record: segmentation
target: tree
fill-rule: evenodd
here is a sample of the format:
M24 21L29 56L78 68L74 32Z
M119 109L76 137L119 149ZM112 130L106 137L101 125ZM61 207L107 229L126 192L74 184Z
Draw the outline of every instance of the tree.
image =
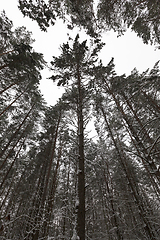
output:
M58 57L54 57L50 67L54 74L50 77L59 86L65 87L65 92L54 107L46 107L38 88L40 77L40 71L45 65L42 55L36 52L31 48L32 40L24 27L12 31L12 24L3 13L0 19L0 27L2 31L0 60L1 68L0 72L1 82L0 98L1 102L0 111L0 139L1 149L0 170L1 174L0 181L1 202L0 235L2 239L25 239L29 240L48 239L90 239L127 240L140 239L159 239L159 227L160 217L159 204L160 200L159 193L159 178L160 174L159 167L159 129L159 102L159 72L158 63L151 69L140 74L135 68L129 76L116 76L113 58L107 66L103 66L102 61L98 61L98 54L104 44L97 38L91 40L89 45L86 41L80 41L79 35L71 42L64 43L61 47L61 53ZM50 4L54 9L56 16L61 16L62 4L66 3L64 11L72 15L72 22L87 27L92 17L86 22L88 14L92 13L92 1L78 1L56 2L55 7L52 0ZM27 1L19 1L25 14L37 19L41 28L45 30L52 18L53 11L47 18L48 10L47 1ZM121 31L121 24L113 20L119 21L119 16L114 16L115 12L120 15L128 4L135 6L136 12L143 2L125 3L120 1L109 1L104 7L98 4L98 11L111 9L109 22L115 30ZM95 121L97 136L94 140L88 136L87 125L91 119ZM131 24L135 21L134 17Z
M97 37L97 33L98 33L105 29L107 31L112 29L118 32L119 35L123 34L126 30L126 28L130 28L137 33L137 35L143 39L144 43L151 43L160 44L159 31L159 27L160 21L159 17L160 11L160 4L158 0L150 1L146 0L144 1L138 0L140 1L121 1L123 0L112 1L100 0L96 3L98 7L94 7L96 2L83 0L83 1L75 0L77 1L42 1L36 3L33 1L19 0L19 7L22 12L24 16L28 16L32 19L37 21L42 30L46 30L50 23L53 25L58 17L59 17L65 20L68 18L71 20L71 25L69 22L68 27L71 28L75 24L79 26L83 26L87 31L88 34L93 37Z
M21 182L22 177L29 160L27 156L29 150L33 144L35 144L34 134L38 129L41 120L41 116L44 106L44 102L38 88L38 84L41 77L40 70L43 69L45 62L42 55L34 51L30 45L33 43L30 33L23 27L12 30L13 25L10 20L6 17L5 13L2 13L0 17L1 39L0 37L1 44L0 63L1 67L0 74L1 80L0 84L1 88L1 93L0 97L1 103L0 110L1 108L0 125L1 130L0 139L1 150L0 154L1 158L0 160L1 170L0 185L1 207L0 205L3 230L1 234L4 238L9 236L8 229L9 220L5 221L6 217L8 219L16 216L17 209L22 205L21 199L17 193L17 184ZM18 196L16 201L14 195Z
M159 201L159 175L157 166L152 162L157 162L148 153L147 149L156 147L157 146L150 142L157 142L155 137L155 141L152 139L153 135L148 135L148 131L145 124L141 123L148 117L151 117L151 113L148 115L148 109L145 109L145 114L142 109L145 108L145 103L141 105L139 99L134 102L134 98L140 96L136 93L140 93L143 88L149 86L150 92L152 88L149 82L150 77L147 77L143 72L143 77L138 75L137 72L126 79L125 76L116 76L114 69L113 58L108 65L109 66L104 67L100 64L96 69L96 102L95 109L97 105L97 112L96 116L100 122L101 121L99 115L101 112L108 129L106 133L105 128L101 134L99 131L100 139L105 139L104 135L109 135L114 143L115 148L118 155L117 160L120 164L129 182L129 185L136 201L137 206L141 212L140 217L144 222L146 226L145 230L147 238L158 239L156 227L151 221L150 210L153 206L150 209L150 204L146 203L146 196L140 194L139 184L137 179L133 174L134 170L132 169L132 165L127 165L131 162L137 165L137 171L145 173L149 177L148 186L156 197L157 201ZM126 156L130 153L134 153L134 148L136 149L137 155L142 161L142 167L140 166L140 162L136 163L138 158L134 155L131 155L130 161ZM157 70L150 71L157 74L155 77L156 81L159 77ZM133 106L142 107L141 112L136 108L134 111ZM135 85L137 90L130 86L129 82ZM146 185L144 178L141 183L144 187ZM144 136L140 139L140 134L143 130ZM156 174L154 175L153 167L155 169ZM141 87L137 87L140 82ZM133 105L129 104L131 100ZM103 124L99 122L100 127ZM131 142L129 142L129 138L131 138ZM114 148L112 144L110 148ZM139 123L135 125L136 121ZM126 150L130 148L129 152ZM155 215L155 210L153 210L153 211ZM131 95L129 94L133 91ZM127 138L128 132L129 136ZM128 147L124 145L129 145ZM152 75L151 79L153 80Z
M54 57L54 61L50 63L52 63L54 69L58 70L58 74L51 77L54 81L58 79L58 85L64 85L69 84L70 80L72 81L71 86L71 91L70 98L67 99L69 104L73 104L73 101L75 106L74 108L76 112L77 118L77 127L78 149L78 201L77 206L78 210L77 215L77 233L80 240L85 239L85 167L84 138L85 120L84 115L85 117L86 108L90 97L91 91L89 88L89 84L91 84L91 80L92 79L88 80L88 75L92 76L92 69L96 61L98 51L102 48L103 44L98 42L93 50L88 49L87 45L87 41L79 42L79 35L77 35L71 48L68 43L61 46L62 54L58 57Z
M37 2L25 0L19 0L19 8L23 14L24 16L28 16L33 20L37 21L38 24L43 31L46 31L47 29L50 25L54 25L56 21L58 18L62 18L67 24L69 29L73 29L74 25L83 26L86 30L87 28L87 33L91 35L91 36L95 36L96 34L94 29L95 21L94 13L93 8L93 2L92 0L86 1L87 0L79 1L80 0L72 1L45 1L41 0L40 2Z
M119 0L115 1L108 1L100 0L98 4L98 8L97 15L102 28L108 29L112 29L119 32L120 34L124 32L127 28L131 28L131 30L135 31L139 37L142 37L144 43L154 43L159 45L160 41L159 34L159 28L160 18L159 20L160 5L159 1L156 0L151 2L147 0L143 1L123 1Z

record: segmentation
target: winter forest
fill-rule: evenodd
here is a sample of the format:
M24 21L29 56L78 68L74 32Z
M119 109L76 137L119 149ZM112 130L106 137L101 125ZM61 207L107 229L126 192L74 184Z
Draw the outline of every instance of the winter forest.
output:
M34 41L29 30L24 27L13 28L13 24L4 11L0 13L0 213L0 240L160 240L160 77L159 62L155 63L154 67L141 73L135 67L130 75L118 75L115 70L115 65L113 57L105 66L99 57L99 53L103 51L104 44L101 38L101 33L113 30L120 36L129 28L139 36L145 44L151 44L160 50L160 0L101 0L97 1L89 0L17 0L19 10L25 17L37 22L41 31L47 31L47 27L54 25L58 19L63 19L69 30L79 27L79 32L74 39L69 39L60 46L61 54L53 57L51 62L46 62L42 53L36 52L32 46ZM65 90L54 106L47 105L39 89L41 78L41 71L46 68L50 69L50 77L45 81L52 81ZM81 28L87 33L87 40L81 41ZM96 133L96 137L90 137L90 125Z

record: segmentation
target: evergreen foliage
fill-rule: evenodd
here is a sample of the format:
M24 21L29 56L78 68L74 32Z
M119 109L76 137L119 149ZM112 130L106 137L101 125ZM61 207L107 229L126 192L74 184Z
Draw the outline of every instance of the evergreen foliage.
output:
M47 107L38 88L41 77L41 71L46 65L42 54L35 52L32 46L33 40L30 33L23 27L12 30L12 23L3 12L0 17L0 148L0 235L0 239L31 240L49 239L68 240L107 240L159 240L160 232L160 129L159 124L160 102L160 71L157 62L153 68L140 74L135 68L129 76L124 75L118 76L115 71L114 58L105 67L98 57L99 52L103 50L103 44L99 38L93 38L89 41L81 41L78 34L73 41L69 41L61 46L61 52L59 56L53 58L51 65L52 75L50 79L65 88L65 92L55 105ZM157 30L159 5L158 1L104 1L100 1L98 7L98 17L102 28L105 21L107 27L122 31L121 19L141 36L146 42L154 40L159 43ZM83 26L91 33L92 23L93 1L26 1L19 0L20 8L23 13L38 21L42 30L53 24L57 17L62 17L62 10L69 14L73 23ZM88 126L93 123L97 134L95 139L89 136ZM148 18L149 25L140 25L136 23L141 16L143 24ZM154 24L153 13L156 20Z
M83 27L89 35L93 37L97 37L100 32L105 29L107 31L112 29L118 32L119 35L123 34L126 29L129 28L138 34L137 36L141 37L145 43L149 43L160 44L160 21L159 17L160 13L160 4L159 0L151 0L153 1L145 0L134 0L130 1L116 0L117 1L109 0L101 0L97 1L89 0L62 0L64 1L56 0L48 0L46 1L42 0L38 1L30 0L19 0L19 8L24 15L25 16L29 16L32 20L36 20L42 30L46 31L49 26L55 23L56 19L61 18L68 23L68 29L72 29L75 25ZM97 7L94 7L96 3Z

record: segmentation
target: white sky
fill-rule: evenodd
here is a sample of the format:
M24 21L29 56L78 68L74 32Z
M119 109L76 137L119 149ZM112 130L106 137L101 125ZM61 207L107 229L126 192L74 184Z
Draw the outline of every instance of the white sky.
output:
M103 61L104 64L108 64L112 57L114 57L116 67L115 67L117 74L121 74L126 73L128 76L132 70L136 67L140 72L147 70L147 68L152 68L157 61L160 60L160 50L155 50L155 46L145 45L140 38L138 38L134 32L127 31L123 36L117 38L117 33L111 32L104 33L102 40L106 44L101 53L100 57ZM31 31L33 33L33 37L36 41L33 45L35 51L43 53L45 60L49 62L52 60L52 56L57 56L59 53L59 47L63 42L66 43L68 39L67 33L69 33L71 37L75 37L78 30L76 29L73 31L67 29L61 20L56 23L55 26L50 27L47 33L40 30L37 23L31 20L27 17L24 18L20 11L17 7L17 0L0 0L0 11L5 10L6 14L11 21L12 19L14 27L22 26L26 26L27 30ZM57 87L51 80L46 79L53 74L47 70L42 71L42 78L40 86L42 93L48 104L55 104L57 99L61 96L62 89Z

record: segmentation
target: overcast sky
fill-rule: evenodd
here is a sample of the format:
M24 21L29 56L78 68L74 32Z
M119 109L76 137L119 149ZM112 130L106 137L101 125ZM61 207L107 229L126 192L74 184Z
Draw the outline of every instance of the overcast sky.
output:
M121 74L126 73L128 76L135 66L140 72L144 71L148 68L152 68L157 61L160 60L160 50L155 50L155 46L145 45L140 38L138 38L134 32L127 31L123 36L117 38L117 33L111 32L104 33L102 40L106 44L101 53L100 57L103 61L104 64L108 64L113 56L115 60L116 70L117 74ZM11 21L12 19L14 27L22 26L26 26L27 30L31 31L33 34L33 38L36 40L33 46L35 51L43 53L46 61L50 62L53 56L57 56L59 53L59 47L63 42L67 42L68 38L67 33L74 38L79 30L75 29L74 31L68 30L61 20L56 23L55 26L50 27L47 33L40 30L36 22L33 21L26 17L24 18L17 6L17 0L0 0L0 11L5 10L6 14ZM46 79L53 74L47 70L42 71L42 80L40 86L42 93L48 104L55 104L57 99L61 96L61 89L56 87L51 80ZM85 36L83 33L83 37Z

